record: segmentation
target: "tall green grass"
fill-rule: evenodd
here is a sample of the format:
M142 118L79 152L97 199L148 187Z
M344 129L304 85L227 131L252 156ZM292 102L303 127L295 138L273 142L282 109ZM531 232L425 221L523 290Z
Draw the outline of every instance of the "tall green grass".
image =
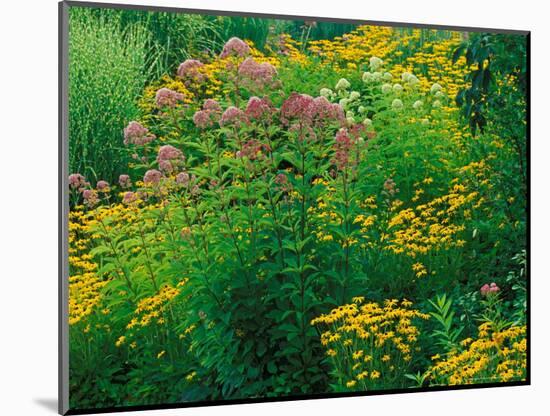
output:
M206 15L166 12L94 8L89 11L93 17L106 19L119 25L122 30L132 27L139 26L149 34L147 48L156 58L154 70L151 74L152 79L157 79L166 73L172 74L180 63L187 58L200 56L203 52L218 51L223 46L224 38L220 34L220 21L215 17Z
M95 16L89 8L70 8L69 23L69 164L71 172L80 172L93 181L100 179L112 181L127 168L128 156L122 144L123 129L126 123L138 115L137 100L142 91L155 61L154 57L147 52L148 32L140 25L129 25L123 29L120 22L107 16Z
M326 22L317 22L313 25L307 26L305 21L301 20L285 20L247 17L222 17L217 19L221 27L221 35L226 40L231 37L234 36L253 41L255 46L261 50L264 50L266 44L271 36L277 36L283 33L288 33L295 39L304 42L308 40L331 39L349 32L355 29L358 25Z
M181 62L189 58L199 56L203 53L217 50L223 44L223 40L219 34L219 29L216 22L211 20L210 16L194 14L124 10L108 10L102 10L102 13L111 13L120 23L123 28L134 25L141 25L150 35L148 45L152 53L158 56L153 76L157 78L166 73L173 73Z
M233 36L252 41L258 49L263 50L269 37L270 33L274 32L275 27L280 27L280 22L273 19L246 17L219 17L214 19L220 27L221 35L225 41Z
M354 24L325 22L317 22L308 30L306 27L306 22L301 20L290 21L288 31L295 39L305 39L304 32L307 32L307 39L311 40L332 39L336 37L352 31L358 26Z

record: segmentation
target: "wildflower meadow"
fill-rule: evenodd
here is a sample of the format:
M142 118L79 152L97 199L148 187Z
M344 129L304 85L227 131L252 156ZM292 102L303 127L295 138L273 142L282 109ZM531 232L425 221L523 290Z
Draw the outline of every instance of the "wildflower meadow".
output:
M69 317L70 408L79 409L372 392L400 389L526 382L528 375L527 205L528 201L527 90L527 39L523 35L411 28L74 7L70 9L69 36Z

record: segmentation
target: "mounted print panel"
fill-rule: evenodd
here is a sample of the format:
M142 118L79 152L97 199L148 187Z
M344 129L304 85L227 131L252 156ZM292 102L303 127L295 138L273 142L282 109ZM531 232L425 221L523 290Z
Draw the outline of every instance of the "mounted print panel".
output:
M456 28L329 19L61 2L61 151L60 412L69 414L159 408L529 384L528 359L529 33L488 29Z

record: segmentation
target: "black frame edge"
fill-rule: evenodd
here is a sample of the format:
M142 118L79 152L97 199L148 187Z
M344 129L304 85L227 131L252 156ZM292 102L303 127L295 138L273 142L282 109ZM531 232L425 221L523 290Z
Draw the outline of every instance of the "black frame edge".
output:
M468 385L424 387L380 390L367 392L331 393L300 395L277 397L233 399L227 400L220 400L188 402L152 405L135 405L103 408L81 409L71 409L65 414L70 415L101 414L119 412L178 409L201 407L209 407L233 405L252 404L266 403L328 399L375 396L397 394L422 393L431 393L448 391L469 390L492 388L501 388L522 386L526 386L530 385L530 381L522 381L502 383L488 383Z

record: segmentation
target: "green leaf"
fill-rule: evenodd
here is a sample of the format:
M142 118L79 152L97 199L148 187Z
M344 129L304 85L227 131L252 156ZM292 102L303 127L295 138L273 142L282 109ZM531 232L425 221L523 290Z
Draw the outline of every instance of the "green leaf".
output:
M277 372L277 367L274 361L269 361L267 365L267 369L269 373L274 374L278 373Z

